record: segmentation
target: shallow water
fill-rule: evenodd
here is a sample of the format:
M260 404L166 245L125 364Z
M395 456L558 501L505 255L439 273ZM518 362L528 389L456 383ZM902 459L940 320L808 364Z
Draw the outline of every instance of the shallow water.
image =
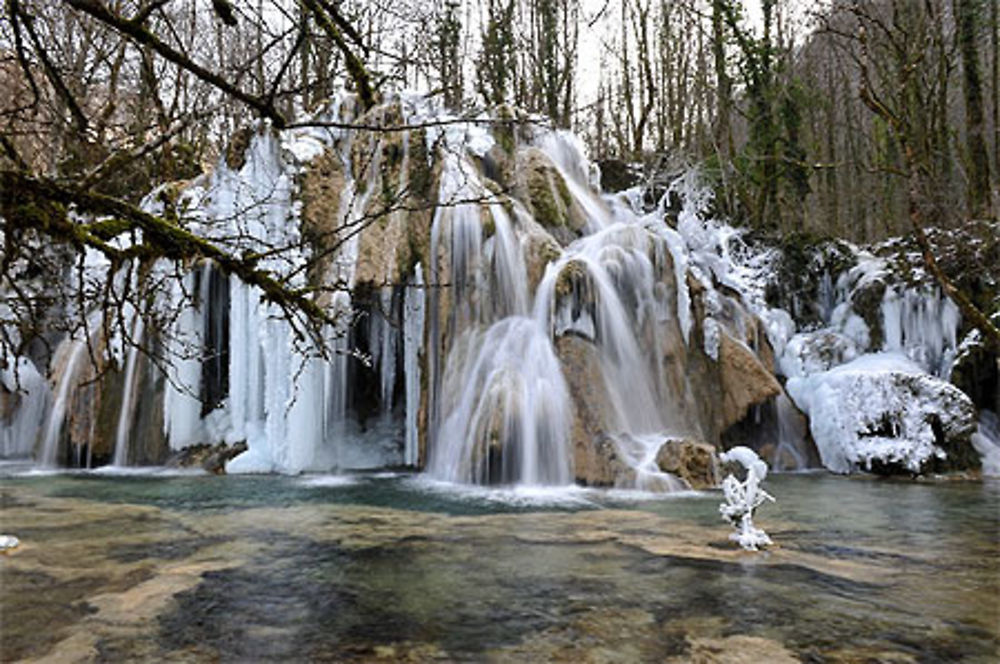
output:
M997 661L1000 624L1000 483L912 483L806 475L771 476L765 485L779 503L763 507L758 519L777 544L766 553L741 553L727 541L728 528L718 517L719 492L655 499L639 494L583 490L470 490L391 473L348 477L262 477L55 475L8 477L0 480L0 531L20 537L22 546L0 559L2 659L197 661L435 660L448 661L732 661L741 653L747 661Z

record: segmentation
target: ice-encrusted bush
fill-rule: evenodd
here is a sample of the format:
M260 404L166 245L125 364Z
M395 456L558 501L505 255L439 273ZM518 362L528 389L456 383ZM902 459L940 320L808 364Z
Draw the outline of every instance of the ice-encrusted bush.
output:
M755 510L767 500L774 501L773 497L761 488L760 483L767 477L767 465L749 447L737 446L720 455L720 460L724 463L740 463L746 470L746 478L742 483L732 474L727 475L722 484L725 500L719 507L720 515L738 531L730 535L730 540L737 542L743 549L755 551L762 547L774 544L766 532L753 524L752 518Z

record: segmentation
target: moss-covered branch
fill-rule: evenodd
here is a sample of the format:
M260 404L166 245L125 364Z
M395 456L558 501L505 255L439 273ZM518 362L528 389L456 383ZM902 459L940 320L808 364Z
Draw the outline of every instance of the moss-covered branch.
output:
M340 25L344 23L334 7L316 0L302 0L303 5L311 14L317 23L337 46L344 58L345 65L352 80L356 86L359 98L365 110L372 108L375 103L375 95L369 73L364 65L347 43Z
M337 323L336 318L317 304L306 290L292 289L277 279L272 272L258 268L256 259L251 255L237 256L168 220L148 213L136 206L118 199L89 191L76 189L48 179L35 177L21 171L0 170L0 216L9 228L32 229L56 242L71 244L80 249L91 248L100 252L117 265L135 256L150 259L161 258L181 262L203 259L211 260L225 273L261 290L264 299L277 305L290 317L300 313L312 326ZM111 239L136 230L142 230L143 243L129 249L120 249L108 244ZM67 212L71 207L81 214L102 217L97 221L87 224L73 219Z

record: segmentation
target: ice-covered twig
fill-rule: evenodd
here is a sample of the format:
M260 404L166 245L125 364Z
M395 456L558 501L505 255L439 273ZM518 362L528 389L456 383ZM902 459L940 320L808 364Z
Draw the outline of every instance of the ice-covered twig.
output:
M747 478L742 484L732 473L723 480L722 486L726 502L720 504L719 510L723 518L736 528L737 532L730 535L730 539L738 543L743 549L755 551L760 547L767 546L773 543L765 531L754 526L752 519L754 511L767 500L774 502L775 498L758 486L767 476L767 465L749 448L738 446L719 456L723 462L738 462L747 469Z

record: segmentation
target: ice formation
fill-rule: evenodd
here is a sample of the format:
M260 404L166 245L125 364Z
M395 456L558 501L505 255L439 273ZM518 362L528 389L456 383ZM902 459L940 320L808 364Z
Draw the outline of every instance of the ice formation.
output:
M738 463L746 469L746 479L742 483L732 474L727 475L722 484L725 500L718 509L723 518L738 531L730 535L731 540L738 543L744 550L757 551L760 547L771 546L773 542L765 531L755 526L752 519L754 512L766 501L774 502L774 498L760 487L767 475L767 466L749 447L737 446L720 455L720 460L724 463Z
M189 302L166 330L144 330L140 315L132 322L132 337L154 337L174 359L163 389L163 433L174 450L200 443L246 442L249 450L228 464L230 472L301 472L383 465L423 466L437 479L459 482L566 484L574 479L574 393L565 355L580 346L582 381L607 403L587 404L614 459L625 464L628 486L673 488L678 481L656 466L657 453L667 436L718 439L718 432L704 432L686 361L719 367L727 345L764 358L769 343L788 392L775 397L776 449L785 466L804 467L812 454L799 410L806 413L823 465L839 473L889 462L916 473L942 454L938 433L965 430L972 417L971 404L946 381L957 354L958 311L936 288L894 283L885 261L854 247L859 263L840 274L822 273L814 310L821 323L800 330L789 312L768 306L765 295L777 251L746 246L739 231L710 217L710 192L692 171L675 181L658 205L643 208L641 191L601 197L579 140L567 132L527 128L517 140L560 180L554 189L567 219L552 219L523 196L498 195L483 166L500 149L485 121L433 123L420 143L414 131L398 142L399 181L381 182L393 152L381 144L366 162L355 155L358 135L341 128L254 132L240 166L221 160L215 171L186 185L177 203L191 229L216 238L261 238L262 266L289 277L291 287L308 287L303 269L312 250L303 233L301 176L314 158L329 154L343 174L336 218L337 250L324 267L323 283L339 290L322 304L344 321L325 330L330 355L298 340L279 310L261 300L261 293L201 262L161 297L166 302ZM363 251L359 224L385 189L408 190L408 167L418 148L430 155L438 182L422 248L408 261L389 259L398 272L382 283L356 280ZM54 356L51 388L31 366L21 372L22 408L1 429L4 455L24 453L37 438L41 463L55 465L87 354L84 339L67 339ZM114 453L115 464L129 464L146 371L141 354L111 338L106 342L124 376ZM424 100L402 94L396 99L404 122L447 119ZM994 469L996 424L985 418L972 442ZM357 381L367 371L373 414L359 415ZM727 496L743 491L746 506L767 494L728 482ZM876 293L875 307L858 307L859 293ZM406 226L406 212L393 212L384 222ZM325 113L342 121L339 99ZM676 228L667 220L670 205L676 213ZM156 195L143 203L156 213ZM289 252L269 252L275 246L296 247ZM354 351L361 338L366 357Z
M944 459L946 453L937 443L937 429L949 433L967 427L973 412L971 401L957 388L923 372L919 366L899 352L863 356L829 370L789 379L786 387L789 394L810 418L811 430L824 464L830 470L845 473L855 469L871 470L873 462L898 465L913 473L920 473L932 458Z

